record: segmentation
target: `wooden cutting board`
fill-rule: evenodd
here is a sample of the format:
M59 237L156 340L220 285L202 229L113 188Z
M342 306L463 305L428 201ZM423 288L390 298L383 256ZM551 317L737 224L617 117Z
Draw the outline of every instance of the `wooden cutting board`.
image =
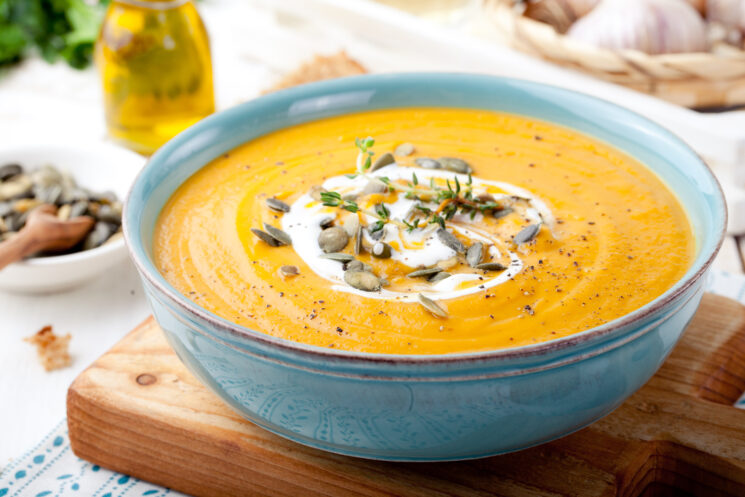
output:
M554 442L521 452L474 461L453 463L391 463L362 460L326 453L284 440L243 420L189 374L169 347L160 329L150 317L85 371L70 386L67 405L71 446L77 455L99 465L196 496L394 496L596 496L651 497L671 495L698 496L745 496L745 411L731 406L745 390L745 307L728 299L707 294L697 315L668 360L654 378L615 412L584 430Z

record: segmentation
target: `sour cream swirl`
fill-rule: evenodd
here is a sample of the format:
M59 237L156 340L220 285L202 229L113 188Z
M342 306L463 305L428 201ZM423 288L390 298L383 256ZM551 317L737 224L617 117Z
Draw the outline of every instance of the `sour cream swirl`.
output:
M479 225L483 215L479 212L472 220L469 215L457 214L452 220L451 229L471 240L482 242L492 255L497 257L504 253L508 254L510 262L506 270L487 275L473 274L454 274L430 286L426 292L411 292L393 291L383 288L378 292L367 292L353 288L345 283L343 266L338 262L322 258L323 252L317 241L322 229L321 225L338 212L336 208L326 207L306 193L298 198L291 206L291 211L282 217L282 229L292 237L294 250L315 273L332 283L334 290L355 294L370 298L412 302L416 301L418 293L424 293L433 300L451 299L487 290L507 281L523 270L523 263L518 253L511 250L508 245L480 229ZM437 225L432 225L409 232L387 225L380 241L395 245L391 258L413 269L431 266L457 255L455 251L441 242L436 235ZM468 176L443 170L408 167L392 164L364 176L350 177L343 175L328 178L322 185L325 189L347 195L361 194L371 177L386 177L391 180L410 180L414 172L421 182L432 178L454 182L456 177L463 185L468 180ZM493 194L496 201L512 197L519 197L527 200L529 206L522 215L533 223L544 223L550 228L554 223L553 215L544 202L527 190L509 183L493 181L472 177L473 188L475 193L488 187L495 187L505 193ZM386 203L391 219L405 219L419 201L399 195L395 202ZM371 216L363 214L369 225L377 221ZM374 243L366 232L367 241Z

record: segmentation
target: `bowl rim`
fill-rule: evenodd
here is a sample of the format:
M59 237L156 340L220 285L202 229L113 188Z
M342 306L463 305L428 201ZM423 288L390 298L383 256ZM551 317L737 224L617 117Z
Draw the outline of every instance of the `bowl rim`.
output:
M122 157L126 157L134 163L137 159L140 163L139 168L127 188L127 195L146 163L145 158L123 147L105 141L77 141L73 142L56 139L41 142L28 139L6 145L0 146L0 155L28 149L37 152L47 149L53 150L62 148L70 150L74 153L87 154L93 154L99 151L109 154L117 154ZM58 255L53 255L38 257L32 257L11 263L6 269L13 268L19 269L35 267L50 267L76 263L90 259L107 257L110 253L122 251L126 246L123 236L115 240L96 247L92 249ZM123 203L125 198L121 199Z
M124 239L132 261L143 279L174 304L187 313L247 344L257 344L279 351L312 359L333 360L336 364L367 365L383 364L422 365L482 362L492 360L505 360L538 357L574 347L602 338L656 314L665 307L685 294L709 269L725 238L728 214L722 187L710 167L697 152L680 138L665 127L638 113L613 102L591 95L557 86L520 79L481 74L454 72L404 72L385 74L370 74L340 78L301 85L261 96L208 117L179 134L150 157L133 182L125 200L123 223ZM391 354L331 349L277 337L234 323L211 312L194 303L169 284L154 267L152 271L135 250L131 230L140 223L129 221L129 206L131 197L144 176L156 161L178 147L205 128L220 115L235 112L260 100L267 102L271 100L289 101L341 91L349 91L343 86L367 82L372 86L378 81L386 81L392 79L459 78L489 80L506 84L518 85L538 93L547 92L579 98L592 105L610 107L616 112L643 122L661 136L677 144L694 158L715 187L713 193L721 210L720 225L715 233L716 240L709 253L695 272L683 276L662 294L641 307L602 325L544 342L494 350L440 354ZM219 337L207 330L203 335L222 342ZM140 230L135 230L135 238L141 243ZM570 125L557 124L572 129ZM332 115L344 115L343 111ZM583 134L592 135L582 131L576 131Z

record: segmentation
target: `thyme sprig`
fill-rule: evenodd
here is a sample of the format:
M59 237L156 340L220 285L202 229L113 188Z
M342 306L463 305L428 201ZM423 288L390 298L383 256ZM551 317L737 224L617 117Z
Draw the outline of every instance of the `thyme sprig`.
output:
M407 228L406 224L390 218L390 211L384 203L376 204L375 210L363 209L355 202L350 200L344 199L339 192L329 191L325 192L321 192L321 200L324 206L337 207L350 212L355 213L361 212L377 219L377 220L371 228L373 232L381 230L386 223L390 222L403 228Z
M362 212L378 220L370 229L377 232L387 223L393 223L409 231L435 224L443 228L458 213L469 215L472 220L478 212L502 210L502 206L489 197L483 198L473 196L473 181L470 172L466 184L461 184L459 177L455 176L453 182L447 179L444 186L438 185L432 177L427 185L420 183L419 178L413 172L411 180L392 180L385 176L375 177L366 174L372 165L373 147L376 141L371 137L354 139L358 150L357 173L346 175L351 178L363 176L372 181L376 180L384 183L390 192L399 192L409 199L417 200L412 213L400 222L390 218L390 212L384 204L378 204L374 211L362 209L356 202L343 199L339 192L325 192L321 194L323 205L336 207L353 212Z
M357 158L357 170L358 174L363 174L368 170L369 170L372 164L372 158L375 152L370 149L374 146L375 141L371 136L363 139L355 138L355 145L359 150Z

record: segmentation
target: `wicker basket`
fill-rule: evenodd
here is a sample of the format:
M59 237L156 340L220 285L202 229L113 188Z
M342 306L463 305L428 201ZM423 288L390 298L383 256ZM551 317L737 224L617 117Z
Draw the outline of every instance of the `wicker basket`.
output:
M511 0L483 0L489 22L497 28L498 36L515 49L590 74L599 78L650 94L683 106L695 108L727 107L745 105L745 52L733 48L725 53L697 53L650 55L635 50L613 51L578 42L560 34L550 25L521 16L513 9Z

